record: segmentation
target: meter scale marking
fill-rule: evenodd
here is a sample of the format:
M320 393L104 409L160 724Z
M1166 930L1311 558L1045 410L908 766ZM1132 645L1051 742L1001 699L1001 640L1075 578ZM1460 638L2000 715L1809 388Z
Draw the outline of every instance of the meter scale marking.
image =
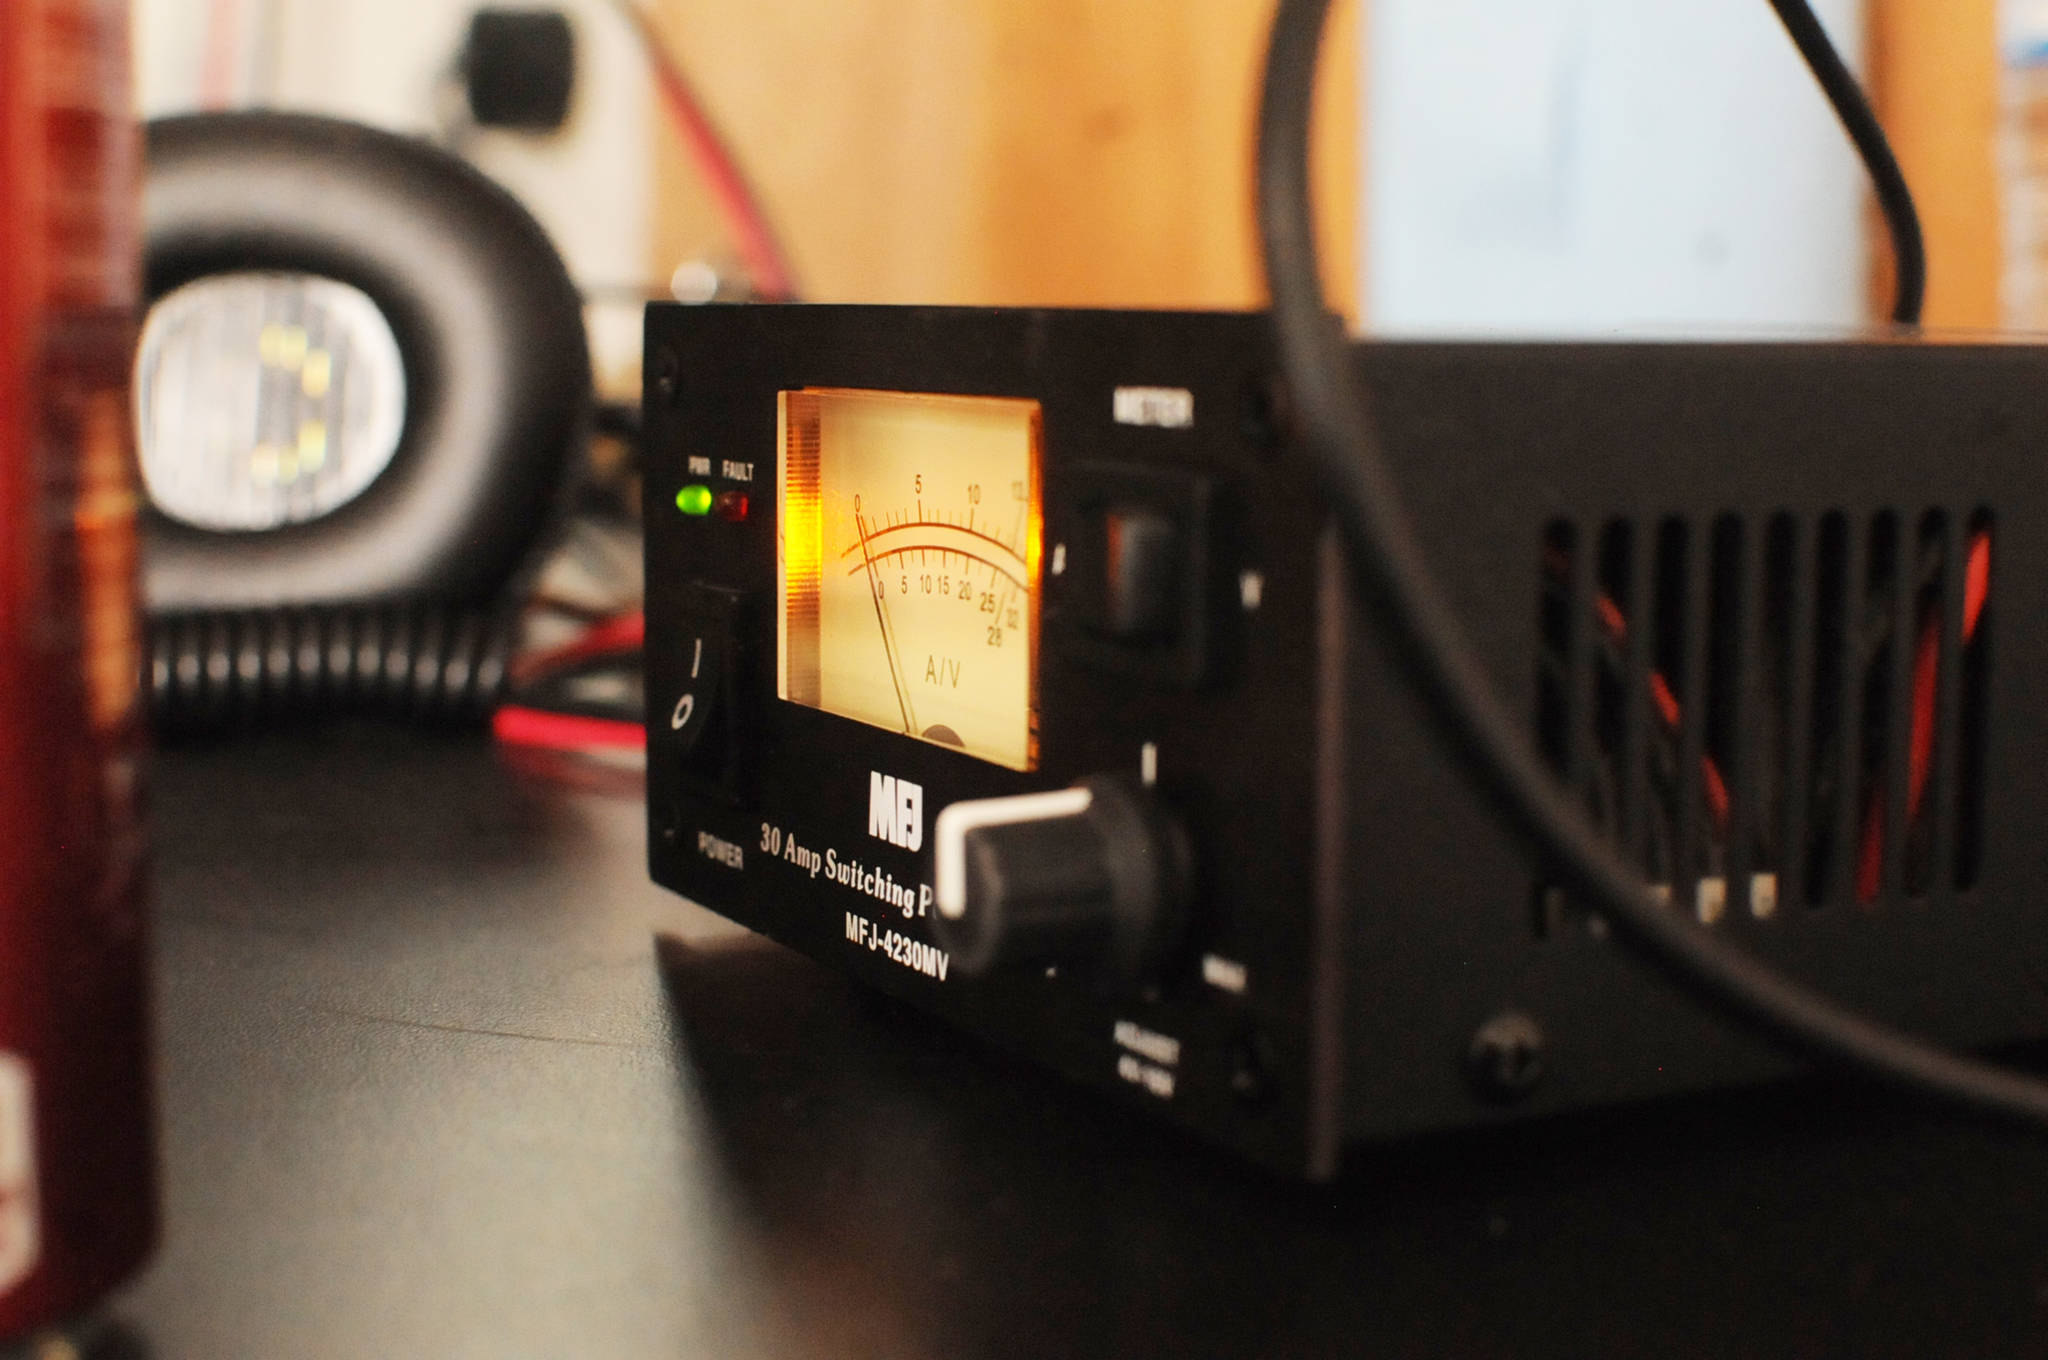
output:
M883 589L874 567L886 559L904 557L917 552L919 565L928 565L930 552L939 552L942 567L948 555L990 568L990 589L999 592L988 612L1000 620L1008 617L1006 610L1017 593L1029 591L1021 575L1028 570L1019 549L1000 537L972 527L973 511L970 507L965 525L946 519L924 519L922 501L918 502L916 519L891 519L875 530L862 525L860 541L841 551L843 559L859 551L864 559L847 570L849 577L869 570L875 589ZM957 534L999 549L1015 568L958 544L924 541L874 551L875 543L893 534L920 531L944 536ZM1021 540L1026 507L1020 504L1013 538ZM909 594L907 576L901 593ZM913 723L905 731L917 732Z
M970 507L964 524L945 518L926 518L921 499L915 513L906 511L875 520L857 507L852 516L857 541L839 551L842 559L859 557L845 569L848 577L866 574L895 702L905 734L956 746L964 743L953 726L943 723L926 726L918 720L914 677L903 651L903 634L891 612L890 595L912 596L909 573L901 574L899 591L891 592L883 575L883 564L893 559L927 566L935 552L942 568L950 557L961 562L957 596L950 575L939 577L936 594L929 573L920 577L924 593L913 597L921 605L957 598L969 603L978 619L985 615L997 620L989 629L988 644L998 646L1010 603L1025 587L1020 574L1026 569L1018 551L998 535L972 527L973 512ZM942 658L935 653L928 658L925 679L958 683L967 664L960 658ZM987 589L977 592L971 582L976 567L988 569ZM929 636L930 623L912 631ZM1026 507L1019 506L1020 531Z
M1007 398L916 396L837 389L784 393L781 504L781 697L1020 769L1035 764L1038 546L1038 418L1035 403Z
M863 560L848 569L847 575L857 575L871 564L917 552L935 552L957 556L990 569L992 586L998 576L1004 578L1015 588L1024 589L1022 574L1025 570L1021 555L1012 546L996 536L945 522L919 519L892 524L880 528L864 529L860 540L842 551L842 558L861 552ZM928 541L921 541L875 550L875 546L896 534L921 532L945 536L958 535L994 546L1017 565L1013 568L966 547Z

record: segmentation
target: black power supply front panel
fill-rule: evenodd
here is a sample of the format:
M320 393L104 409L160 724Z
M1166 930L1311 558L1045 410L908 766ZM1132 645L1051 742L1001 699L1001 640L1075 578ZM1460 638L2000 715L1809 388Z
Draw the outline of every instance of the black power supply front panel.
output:
M1788 1063L1669 992L1556 889L1463 782L1347 587L1321 499L1293 449L1264 318L1254 315L908 308L654 306L647 328L649 820L656 881L864 981L1277 1168L1326 1176L1349 1145L1771 1078ZM2048 361L2026 347L1888 344L1428 344L1358 347L1380 434L1434 562L1486 664L1560 774L1681 911L1878 1018L1966 1047L2042 1035L2047 728L2028 701L2043 662Z

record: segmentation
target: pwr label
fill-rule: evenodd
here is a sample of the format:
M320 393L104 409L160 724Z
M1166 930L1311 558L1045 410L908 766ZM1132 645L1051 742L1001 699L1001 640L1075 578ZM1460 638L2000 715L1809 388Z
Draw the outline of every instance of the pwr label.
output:
M946 951L906 936L895 930L881 927L852 911L845 914L845 936L849 943L883 955L903 967L943 983L947 975L951 961Z

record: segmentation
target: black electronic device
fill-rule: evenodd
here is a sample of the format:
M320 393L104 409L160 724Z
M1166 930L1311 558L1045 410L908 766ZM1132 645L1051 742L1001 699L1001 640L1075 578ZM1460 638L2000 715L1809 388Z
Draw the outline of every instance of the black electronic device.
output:
M649 312L647 626L651 862L660 883L878 986L1277 1167L1327 1175L1345 1145L1771 1078L1792 1063L1662 987L1532 865L1458 771L1349 587L1323 498L1289 435L1265 318L1251 315L820 307L660 307ZM2041 1036L2048 815L2030 776L2048 742L2024 695L2048 648L2040 626L2048 361L2030 347L1845 342L1804 344L1360 344L1355 352L1386 454L1485 669L1586 808L1683 913L1872 1016L1969 1048Z

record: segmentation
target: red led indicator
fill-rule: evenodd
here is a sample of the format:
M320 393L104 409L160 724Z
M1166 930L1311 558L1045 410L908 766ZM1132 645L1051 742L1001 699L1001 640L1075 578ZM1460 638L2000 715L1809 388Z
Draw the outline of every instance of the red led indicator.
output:
M749 514L750 502L748 493L738 490L725 490L717 495L713 507L714 513L728 522L737 523L745 522Z

